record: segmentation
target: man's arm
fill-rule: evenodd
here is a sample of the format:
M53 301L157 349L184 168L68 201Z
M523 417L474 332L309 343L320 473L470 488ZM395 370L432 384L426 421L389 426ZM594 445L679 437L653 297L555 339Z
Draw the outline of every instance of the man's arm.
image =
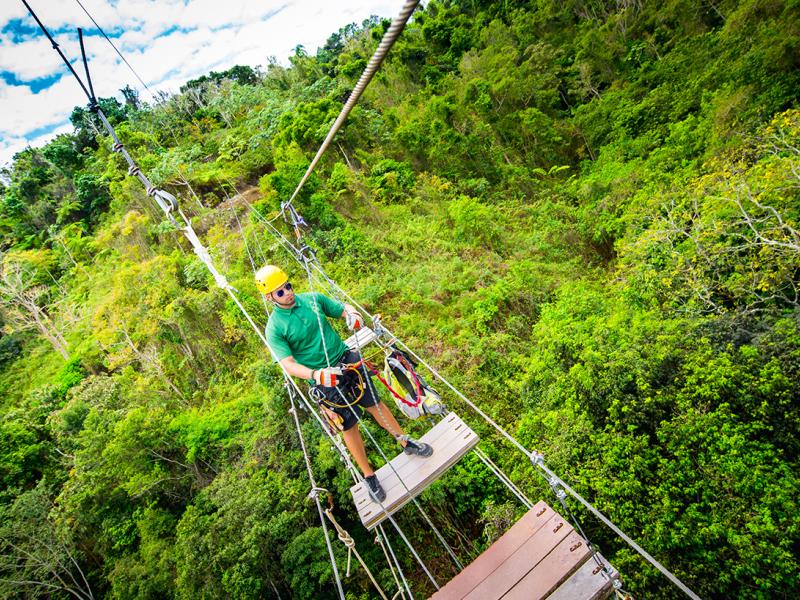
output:
M292 355L280 361L281 365L291 376L307 380L313 379L313 370L295 361Z
M280 360L281 366L292 376L307 380L314 380L316 384L328 387L336 386L338 381L342 374L342 369L338 367L329 367L317 370L313 370L295 361L294 357L290 356Z
M345 319L348 328L353 331L356 331L363 326L363 317L354 307L348 304L344 304L344 309L339 318Z

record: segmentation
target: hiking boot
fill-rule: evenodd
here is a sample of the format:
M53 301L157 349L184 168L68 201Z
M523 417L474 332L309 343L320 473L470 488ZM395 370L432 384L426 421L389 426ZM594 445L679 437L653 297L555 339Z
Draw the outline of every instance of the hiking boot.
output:
M414 455L426 458L431 456L433 452L433 448L429 444L409 439L404 449L404 453L408 455Z
M376 503L380 503L384 501L386 497L386 494L375 474L365 477L365 480L370 498Z

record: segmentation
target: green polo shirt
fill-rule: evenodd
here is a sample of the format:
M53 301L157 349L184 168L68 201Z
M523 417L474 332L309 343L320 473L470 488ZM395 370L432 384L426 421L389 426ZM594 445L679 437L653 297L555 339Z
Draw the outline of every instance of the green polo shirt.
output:
M291 309L275 306L269 318L265 331L265 336L278 361L291 356L300 364L312 369L320 369L328 366L325 354L326 347L332 365L335 365L348 348L329 323L326 317L340 318L345 306L320 293L301 293L295 295L295 304ZM322 346L323 334L326 346ZM322 336L320 332L320 322L322 327Z

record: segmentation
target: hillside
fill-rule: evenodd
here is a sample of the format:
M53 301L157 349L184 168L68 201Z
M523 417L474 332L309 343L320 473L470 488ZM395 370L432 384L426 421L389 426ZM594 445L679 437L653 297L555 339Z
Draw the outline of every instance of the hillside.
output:
M418 11L295 204L310 226L305 235L332 278L529 447L544 452L548 465L704 598L794 598L800 596L800 387L800 4L794 1L647 2L586 0L521 2L437 0ZM331 569L280 373L241 314L137 182L85 106L71 111L75 132L17 154L0 192L0 318L0 596L6 598L336 598ZM309 289L305 275L264 226L293 191L389 23L378 18L338 31L313 55L299 47L288 66L238 67L191 81L176 95L149 103L130 90L100 103L128 150L155 184L176 195L218 264L262 325L267 317L253 281L253 265L281 264L299 289ZM471 455L420 498L463 563L472 560L524 511L504 487ZM387 589L393 589L383 553L352 511L347 473L308 415L303 425L318 482L331 492L337 516ZM679 592L603 526L574 506L590 538L621 573L636 598L680 598ZM483 448L529 496L553 502L552 491L526 462L452 395L442 395L483 436ZM404 510L397 519L440 581L454 576L452 564L416 514ZM399 559L420 598L433 590L411 555ZM372 598L369 579L356 569L346 583L348 598ZM388 452L393 441L373 427ZM426 424L404 422L418 435ZM336 547L343 572L347 553Z

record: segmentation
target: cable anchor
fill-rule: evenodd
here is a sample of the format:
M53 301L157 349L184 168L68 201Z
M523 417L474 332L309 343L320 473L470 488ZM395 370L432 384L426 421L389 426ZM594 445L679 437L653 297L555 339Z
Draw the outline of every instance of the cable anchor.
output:
M308 224L303 217L299 214L290 201L281 203L281 213L286 223L293 228L296 237L299 241L302 236L301 228L309 228Z
M563 503L567 496L566 492L562 486L562 482L556 477L554 476L548 479L548 483L559 501Z
M161 189L155 189L152 194L153 196L167 215L171 212L177 212L179 208L178 202L175 196Z
M317 263L317 259L316 254L313 248L304 243L297 251L298 257L305 262Z
M315 486L316 487L312 487L307 497L310 499L315 499L319 498L321 494L326 494L328 497L329 503L332 503L332 499L328 490L324 488Z

